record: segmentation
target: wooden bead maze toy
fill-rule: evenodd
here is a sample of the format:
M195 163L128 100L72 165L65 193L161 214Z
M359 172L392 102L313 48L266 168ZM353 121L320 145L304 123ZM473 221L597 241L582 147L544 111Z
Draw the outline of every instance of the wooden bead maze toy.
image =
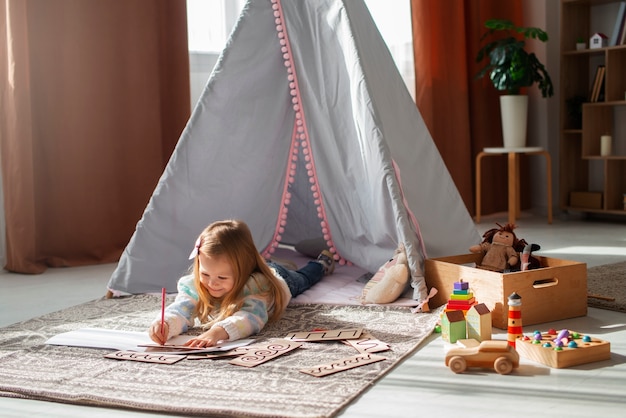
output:
M610 359L610 343L606 341L576 332L564 329L558 333L552 329L545 333L537 331L531 337L523 336L517 338L516 350L523 357L543 364L553 368L563 368L604 360Z

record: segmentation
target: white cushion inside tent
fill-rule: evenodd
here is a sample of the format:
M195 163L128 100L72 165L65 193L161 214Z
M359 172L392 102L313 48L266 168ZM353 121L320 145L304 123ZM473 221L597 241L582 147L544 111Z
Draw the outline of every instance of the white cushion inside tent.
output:
M321 281L300 295L290 301L293 304L307 304L312 303L336 305L361 305L361 298L364 286L368 280L361 279L369 273L363 268L353 265L341 265L336 267L333 274L325 276ZM304 266L311 258L290 249L281 247L275 253L276 257L285 260L295 262L298 267ZM415 306L419 303L412 298L410 294L405 294L393 302L387 305L400 306ZM370 275L364 277L370 277Z

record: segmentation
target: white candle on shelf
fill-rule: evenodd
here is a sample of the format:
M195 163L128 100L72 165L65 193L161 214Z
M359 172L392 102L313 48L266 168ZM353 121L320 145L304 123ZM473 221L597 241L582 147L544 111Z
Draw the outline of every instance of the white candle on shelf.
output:
M601 138L601 142L600 155L603 156L607 156L611 155L612 137L609 135L602 135Z

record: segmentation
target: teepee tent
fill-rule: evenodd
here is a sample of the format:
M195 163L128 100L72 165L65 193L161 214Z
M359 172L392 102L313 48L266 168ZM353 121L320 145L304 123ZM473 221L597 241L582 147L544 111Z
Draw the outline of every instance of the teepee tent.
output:
M251 228L258 249L268 257L279 243L294 244L301 240L323 237L341 263L352 263L373 272L391 256L398 243L404 243L412 270L413 297L419 301L427 296L422 270L423 258L462 253L481 239L379 32L362 0L249 0L241 14L144 213L107 286L114 292L142 293L159 291L163 287L174 292L177 279L189 270L188 255L200 231L211 222L224 219L243 219Z

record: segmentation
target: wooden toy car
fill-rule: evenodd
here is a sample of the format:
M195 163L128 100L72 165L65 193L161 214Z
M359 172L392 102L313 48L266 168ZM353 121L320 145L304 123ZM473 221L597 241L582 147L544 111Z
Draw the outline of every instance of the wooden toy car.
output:
M488 340L465 347L453 348L448 351L445 358L445 365L449 367L454 373L462 373L468 368L474 367L493 368L498 374L508 374L515 368L519 368L519 355L515 349L506 341Z

